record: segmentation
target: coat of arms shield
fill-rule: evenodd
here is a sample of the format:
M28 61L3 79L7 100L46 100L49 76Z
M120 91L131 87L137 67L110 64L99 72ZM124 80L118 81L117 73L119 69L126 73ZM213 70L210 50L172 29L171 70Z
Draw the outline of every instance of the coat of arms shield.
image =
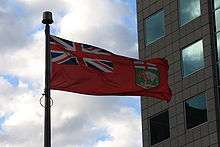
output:
M151 64L147 64L149 65L144 66L146 65L135 66L135 80L137 85L142 87L143 88L147 89L159 86L160 82L160 73L157 67L155 66L157 65Z

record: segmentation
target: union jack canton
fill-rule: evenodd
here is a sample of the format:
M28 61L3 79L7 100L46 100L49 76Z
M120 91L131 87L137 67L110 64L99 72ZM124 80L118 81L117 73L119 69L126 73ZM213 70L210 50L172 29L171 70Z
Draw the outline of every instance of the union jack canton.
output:
M75 65L81 66L85 66L89 68L103 72L109 73L113 71L113 65L112 61L106 59L102 59L103 56L110 56L113 54L112 53L100 48L95 47L90 45L72 42L55 36L50 36L50 45L54 47L51 48L51 62L54 62L58 64Z

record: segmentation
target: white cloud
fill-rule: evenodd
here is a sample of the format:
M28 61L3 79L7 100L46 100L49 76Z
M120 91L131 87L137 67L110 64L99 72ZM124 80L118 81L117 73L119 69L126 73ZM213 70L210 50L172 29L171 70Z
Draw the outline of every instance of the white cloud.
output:
M101 124L102 126L107 128L107 131L111 137L111 139L110 140L98 141L95 146L96 147L136 147L141 146L141 142L142 140L140 136L140 129L141 131L140 124L140 118L135 116L133 113L133 110L130 110L126 108L121 108L119 112L114 112L111 117L103 118L101 122ZM136 127L139 126L138 128Z
M53 118L54 131L55 146L63 146L67 147L72 145L73 146L80 146L84 147L91 146L98 147L101 145L108 147L108 146L121 147L136 147L141 146L141 139L140 135L141 133L140 122L140 118L135 114L133 109L123 108L117 99L113 97L92 98L88 96L77 95L71 94L65 94L66 101L63 101L62 99L64 92L56 92L55 100L57 104L54 110L60 115L54 114ZM99 135L110 136L111 140L99 141L96 144L97 136L101 136ZM65 110L58 107L64 107L65 105ZM72 114L68 115L68 112L72 112ZM67 104L61 104L65 102ZM71 103L73 105L68 105ZM67 144L62 144L65 142Z
M0 59L0 65L1 69L0 71L0 75L9 74L17 76L19 78L30 82L31 81L38 85L42 84L43 80L44 70L44 44L43 40L44 40L43 32L36 32L34 36L32 42L24 47L12 52L3 53Z
M140 118L135 114L133 109L129 109L121 106L117 98L111 97L99 97L99 98L68 93L63 92L53 91L53 97L55 104L52 109L53 142L54 146L61 146L66 147L70 146L95 147L102 145L106 147L110 146L127 147L141 146L141 137ZM1 136L0 145L10 145L14 147L18 147L22 146L24 147L32 145L35 146L40 146L42 137L43 110L38 102L39 98L31 92L26 92L15 97L7 107L10 107L10 112L14 113L7 119L3 125L4 134ZM103 135L110 136L112 140L97 141L97 136L101 136ZM15 94L19 88L14 89ZM13 97L14 93L9 96ZM27 88L23 89L27 91Z
M27 146L36 144L38 140L42 139L42 133L38 130L42 130L42 126L40 125L42 121L42 110L39 106L38 101L38 97L33 93L34 92L29 90L27 83L22 83L24 82L20 81L17 87L15 87L11 85L5 79L1 78L0 79L0 83L4 83L6 83L2 85L0 84L0 89L1 89L7 85L8 85L9 89L7 91L7 89L2 92L0 90L0 114L3 116L7 116L7 118L3 124L0 124L2 128L3 132L3 133L0 134L0 146L14 146L18 147L26 145ZM36 138L31 140L32 136L34 138Z
M110 0L101 0L103 1L97 0L92 1L90 0L80 0L75 3L71 1L65 0L71 7L68 12L61 20L59 24L60 28L60 35L75 41L90 43L107 49L119 54L123 54L129 56L137 57L135 42L135 31L132 32L126 23L125 20L126 17L131 17L131 14L126 3L122 3Z

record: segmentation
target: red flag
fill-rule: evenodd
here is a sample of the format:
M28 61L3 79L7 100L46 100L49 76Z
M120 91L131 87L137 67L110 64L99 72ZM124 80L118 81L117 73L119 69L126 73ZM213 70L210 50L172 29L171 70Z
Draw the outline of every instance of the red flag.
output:
M164 100L169 101L171 97L171 92L168 85L168 64L167 60L159 58L152 59L144 61L140 60L117 55L103 49L96 47L90 45L72 42L55 36L50 36L51 61L52 63L51 89L58 90L73 92L84 94L95 95L112 95L135 96L145 96L158 98Z

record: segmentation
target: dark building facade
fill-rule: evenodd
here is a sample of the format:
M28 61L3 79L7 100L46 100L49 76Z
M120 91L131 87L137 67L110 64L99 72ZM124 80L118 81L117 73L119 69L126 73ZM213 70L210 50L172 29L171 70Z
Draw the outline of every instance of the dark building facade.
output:
M138 39L139 45L139 55L141 59L145 59L159 57L166 58L169 62L169 84L173 93L172 100L168 103L152 98L141 97L143 145L143 146L148 147L216 147L220 146L220 110L219 85L220 33L220 0L137 0Z

